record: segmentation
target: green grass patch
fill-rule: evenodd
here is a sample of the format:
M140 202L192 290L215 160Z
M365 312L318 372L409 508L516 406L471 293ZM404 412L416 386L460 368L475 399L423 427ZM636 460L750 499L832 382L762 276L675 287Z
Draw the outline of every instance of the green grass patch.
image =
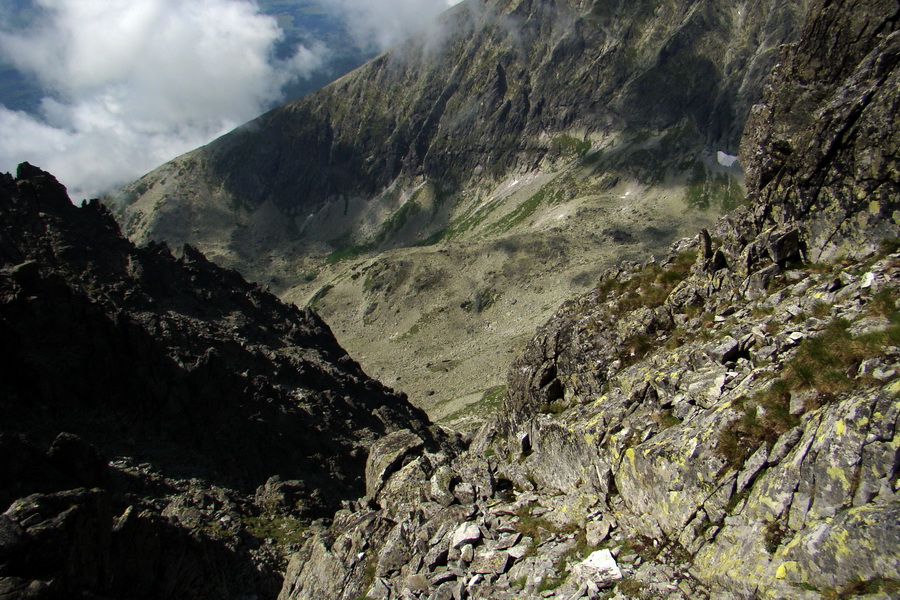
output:
M545 200L547 195L546 191L542 189L522 203L511 212L504 216L496 222L487 227L485 232L488 236L506 232L518 225L533 215L537 209Z
M491 202L481 206L480 201L475 204L460 216L454 219L444 228L432 234L417 244L421 246L430 246L444 240L453 240L476 228L487 219L490 214L499 207L499 202Z
M308 524L290 517L278 517L270 518L263 516L245 518L243 522L248 532L259 539L273 539L277 545L290 545L299 544L305 541L305 534Z
M771 447L781 435L800 423L799 417L790 414L789 409L790 395L783 383L778 381L766 392L759 394L752 399L741 398L734 404L741 412L740 418L728 424L719 434L716 452L726 460L727 465L736 470L740 470L748 458L764 443Z
M551 152L557 155L568 156L576 156L581 157L585 155L590 151L592 144L590 140L586 139L580 140L572 136L564 134L553 139L551 145Z
M861 363L868 358L882 355L886 346L900 346L900 312L895 307L895 301L891 295L883 295L874 298L870 303L870 310L889 319L889 326L885 330L854 337L849 330L851 323L843 319L833 319L820 335L806 339L802 342L794 359L788 363L782 379L789 389L816 389L825 403L858 384L853 378Z
M653 262L627 280L622 281L612 278L605 280L598 285L597 290L600 303L609 299L617 299L617 308L621 311L631 311L641 307L655 308L663 304L673 289L690 274L690 270L697 257L696 251L689 250L678 254L664 267Z
M375 580L377 569L377 561L367 554L366 557L366 564L360 586L361 593L357 596L355 600L371 600L367 593L367 592L371 587Z
M326 284L317 290L310 299L307 303L307 308L314 310L319 302L334 288L331 284Z
M498 385L485 390L480 400L457 411L441 419L442 422L452 422L456 420L467 416L488 417L492 416L498 411L506 396L507 390L507 385Z
M789 408L792 394L803 390L815 390L815 405L803 407L806 411L834 401L842 394L863 384L856 377L860 364L866 359L882 355L886 347L900 345L900 312L895 307L895 297L890 294L882 294L870 301L870 310L888 318L890 323L886 330L854 336L850 332L851 323L844 319L833 319L818 336L805 339L798 347L795 357L787 363L780 377L767 390L748 399L743 397L736 405L742 412L741 417L723 429L718 440L717 451L734 469L740 469L746 460L763 442L771 446L786 431L799 424L799 416L790 414Z
M547 405L543 405L539 408L539 412L543 414L552 415L556 415L560 414L565 411L567 407L566 403L560 400L556 400Z
M517 526L518 530L523 536L532 538L534 549L542 543L547 533L551 534L555 534L559 532L558 528L543 517L534 516L532 513L534 509L540 506L537 502L533 502L520 508L516 511L519 521Z
M331 242L338 247L326 257L325 261L328 265L357 258L373 251L399 233L413 216L421 212L421 208L413 199L407 201L386 220L380 226L377 234L371 239L363 243L355 244L349 243L349 236L344 236Z

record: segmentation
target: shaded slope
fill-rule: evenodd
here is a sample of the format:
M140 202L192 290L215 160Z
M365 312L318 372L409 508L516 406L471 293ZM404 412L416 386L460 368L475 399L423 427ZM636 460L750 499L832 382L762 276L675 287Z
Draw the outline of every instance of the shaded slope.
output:
M285 305L255 285L206 261L198 251L186 246L183 258L175 259L164 245L138 249L122 238L112 217L97 201L79 209L70 204L63 187L50 176L26 164L20 167L18 179L3 176L0 233L3 302L0 317L3 431L24 433L46 444L62 430L80 434L109 455L141 456L169 475L192 476L252 490L274 475L302 481L306 488L310 514L321 513L360 493L367 444L399 425L422 430L428 420L400 396L367 377L337 344L327 326L313 313Z
M203 148L163 166L123 190L114 207L126 233L135 241L163 240L196 245L215 263L239 269L246 277L270 285L280 297L302 305L311 301L334 324L341 341L373 374L408 393L414 403L441 417L455 413L501 382L507 359L563 299L584 290L586 281L614 263L662 254L672 241L705 226L743 198L741 170L717 163L717 150L735 154L745 118L777 56L778 47L793 36L804 2L797 0L764 0L736 3L682 0L653 3L513 1L465 2L453 8L433 30L403 44L315 94L275 110ZM473 313L465 309L480 293L496 297L492 307ZM404 372L393 371L388 362L402 363Z

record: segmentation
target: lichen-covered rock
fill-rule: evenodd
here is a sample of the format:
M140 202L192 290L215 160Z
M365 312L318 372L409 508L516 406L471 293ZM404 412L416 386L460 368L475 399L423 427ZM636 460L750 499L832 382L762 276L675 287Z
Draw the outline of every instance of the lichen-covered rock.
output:
M788 47L768 84L763 102L753 109L745 127L745 139L741 148L741 163L746 169L748 191L759 200L755 206L757 223L761 217L780 223L803 223L802 244L813 261L874 251L883 238L896 236L898 201L898 150L900 131L894 118L900 81L897 56L900 46L895 15L897 6L889 0L868 2L813 3L800 40Z
M404 460L408 458L414 453L424 447L424 441L412 431L402 430L390 434L378 440L370 452L366 465L366 492L367 496L374 499L392 473L400 469Z

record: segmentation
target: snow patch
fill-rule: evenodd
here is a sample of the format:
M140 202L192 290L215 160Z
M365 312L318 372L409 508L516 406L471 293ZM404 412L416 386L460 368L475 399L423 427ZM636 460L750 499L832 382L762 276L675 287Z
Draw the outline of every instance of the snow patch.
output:
M722 151L717 151L717 162L721 165L728 168L732 167L737 161L739 157L732 155L730 155Z

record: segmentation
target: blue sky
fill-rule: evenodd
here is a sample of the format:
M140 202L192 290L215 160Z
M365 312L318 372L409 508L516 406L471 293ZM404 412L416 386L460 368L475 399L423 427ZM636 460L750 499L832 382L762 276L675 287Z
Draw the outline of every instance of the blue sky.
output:
M68 187L73 200L94 196L134 179L165 161L203 144L249 120L282 98L285 84L319 73L338 49L328 47L330 41L308 36L285 58L277 58L274 47L285 37L276 19L263 13L254 0L18 0L0 5L0 59L36 79L45 92L38 111L27 113L0 106L0 171L11 171L25 159L55 174ZM371 50L384 49L424 26L458 0L318 0L324 9L342 22L355 45ZM26 2L38 4L40 17L25 27L15 21L14 6Z

